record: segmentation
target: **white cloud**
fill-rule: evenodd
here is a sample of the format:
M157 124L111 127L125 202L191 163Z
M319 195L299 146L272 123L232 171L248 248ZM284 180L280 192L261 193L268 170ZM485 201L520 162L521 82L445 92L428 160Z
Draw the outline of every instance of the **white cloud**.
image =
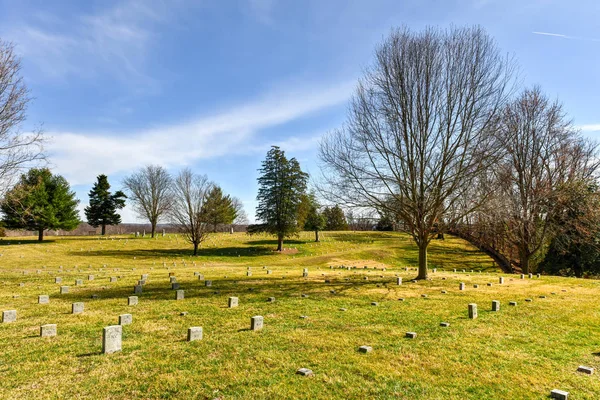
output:
M141 129L126 136L114 131L96 132L47 132L53 138L48 150L50 157L58 173L66 177L73 185L90 184L100 172L109 175L130 171L148 163L159 164L168 168L189 165L198 160L214 158L227 155L252 153L263 150L273 143L257 143L257 134L263 129L280 125L329 107L343 103L350 97L354 83L346 82L337 85L323 88L305 86L302 90L275 91L253 101L214 114L193 119L189 122L154 128ZM283 149L294 146L294 150L306 149L317 144L317 137L303 138L289 137L279 143Z
M548 36L571 40L580 40L585 41L600 42L600 39L595 38L579 37L556 33L533 31L532 33L536 35Z
M56 79L65 79L73 76L90 78L100 74L108 73L124 82L128 82L147 85L156 85L156 82L144 74L143 70L146 53L154 38L153 29L155 25L166 21L168 6L160 1L128 0L94 15L87 15L66 19L50 18L46 15L34 15L33 21L20 21L2 35L17 44L17 49L24 57L27 62L33 64L45 78Z
M590 132L600 131L600 124L590 124L586 125L582 125L578 126L579 129L583 131Z

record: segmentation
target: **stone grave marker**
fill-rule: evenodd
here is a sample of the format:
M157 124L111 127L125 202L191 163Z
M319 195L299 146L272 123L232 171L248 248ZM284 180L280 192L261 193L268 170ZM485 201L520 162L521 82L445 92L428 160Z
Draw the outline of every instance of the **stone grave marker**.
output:
M134 288L134 294L142 294L142 292L143 288L142 285L135 285Z
M203 328L201 327L190 327L189 329L188 327L187 337L187 341L191 341L202 340L203 336Z
M69 293L69 287L67 286L61 286L60 289L60 294L65 294Z
M102 353L107 354L113 353L122 350L122 325L112 325L114 326L103 327Z
M500 301L496 300L493 300L492 303L492 311L496 312L500 311Z
M362 353L369 353L373 351L372 347L364 345L359 347L358 351Z
M178 300L183 300L184 298L184 290L176 290L176 294L175 299Z
M49 296L47 295L39 295L38 298L38 304L48 304L49 302Z
M84 312L84 303L82 302L75 302L77 303L72 303L72 314L79 314Z
M304 376L312 376L314 375L313 371L307 368L301 368L296 371L296 374Z
M578 372L581 372L586 374L591 375L594 373L595 369L591 367L583 366L579 366L577 369Z
M568 400L569 392L557 389L553 389L551 392L550 396L552 399L561 400Z
M228 307L231 308L238 307L239 299L236 297L229 297L228 302Z
M474 319L478 317L477 308L477 304L473 303L472 303L468 305L468 314L470 319Z
M119 320L118 324L122 326L124 325L128 325L132 324L132 314L121 314L123 315L119 315Z
M2 312L2 323L8 323L15 322L17 318L17 311L15 310L7 310Z
M52 337L57 335L57 325L55 324L47 324L40 326L40 336L43 337Z
M137 305L138 303L138 297L136 296L129 296L128 299L128 305L130 306Z
M251 318L251 325L250 329L254 331L257 331L263 329L264 323L264 318L261 316L255 316Z

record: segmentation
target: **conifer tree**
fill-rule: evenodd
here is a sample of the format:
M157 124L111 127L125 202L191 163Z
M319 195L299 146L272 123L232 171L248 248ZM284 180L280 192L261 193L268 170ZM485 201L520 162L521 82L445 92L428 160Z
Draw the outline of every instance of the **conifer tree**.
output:
M90 200L89 205L84 211L89 225L95 227L102 226L102 235L105 235L107 225L117 225L121 223L121 218L117 211L125 206L126 195L122 191L118 191L113 194L109 191L110 187L107 176L102 174L97 177L97 181L89 193Z
M348 225L344 214L342 209L337 205L333 207L327 207L322 211L326 219L326 231L339 231L348 230Z
M319 232L325 228L326 224L326 220L323 214L319 210L320 207L313 192L306 195L308 202L308 210L305 221L304 226L304 230L310 230L315 232L315 242L319 242Z
M225 195L220 187L215 185L208 193L205 200L203 208L204 218L212 227L212 231L216 233L218 224L232 224L238 213L234 205L233 198L229 195Z
M255 226L266 232L276 235L278 240L277 251L281 251L283 247L283 239L296 234L299 229L297 222L298 207L301 201L301 197L306 190L308 175L302 171L298 162L295 158L287 159L284 152L278 146L272 146L263 162L260 171L261 175L258 179L259 189L257 198L258 203L256 214L261 224Z
M0 207L4 216L3 222L8 229L22 229L38 231L38 241L43 241L44 230L55 229L74 230L80 223L77 207L79 202L66 179L59 175L53 175L48 168L30 170L25 174L21 175L20 180L5 196Z

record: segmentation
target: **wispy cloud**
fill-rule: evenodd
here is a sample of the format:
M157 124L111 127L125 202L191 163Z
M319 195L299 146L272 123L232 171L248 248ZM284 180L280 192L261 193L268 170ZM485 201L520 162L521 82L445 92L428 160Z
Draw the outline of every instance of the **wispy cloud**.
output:
M165 3L158 1L129 0L92 15L81 15L70 18L60 19L38 13L26 21L20 21L3 33L9 39L15 42L18 50L24 55L26 60L37 68L45 78L66 79L72 76L89 78L106 73L123 81L147 85L156 83L144 73L144 62L147 51L153 40L155 26L166 21L169 9Z
M48 132L54 138L49 149L51 159L57 171L75 185L91 183L99 173L116 174L137 168L148 163L160 164L168 168L192 164L199 160L238 154L247 154L262 151L272 143L260 138L260 130L281 125L327 108L347 102L355 82L344 82L337 85L324 87L306 87L296 90L274 91L254 100L211 115L197 117L185 123L145 129L124 136L115 131L97 132ZM296 150L313 146L317 141L314 136L309 138L288 137L280 143L282 147L293 146Z
M547 32L533 31L532 33L536 35L549 36L564 39L572 40L589 41L596 42L600 42L600 39L594 38L582 37L566 35L564 34Z
M599 131L600 133L600 124L588 124L586 125L582 125L578 126L579 129L585 132L594 132Z
M275 0L247 0L246 6L247 6L250 13L254 17L260 22L267 25L271 25L274 23L274 19L273 15L276 4Z

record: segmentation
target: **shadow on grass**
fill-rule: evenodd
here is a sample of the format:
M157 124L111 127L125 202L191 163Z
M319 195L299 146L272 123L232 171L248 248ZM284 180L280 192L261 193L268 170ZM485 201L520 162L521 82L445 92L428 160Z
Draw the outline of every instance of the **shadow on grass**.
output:
M56 241L57 240L49 239L45 239L41 242L36 239L25 239L11 240L10 238L4 237L5 238L0 238L0 247L3 246L15 246L24 245L39 244L39 245L55 243Z
M104 354L100 351L95 351L97 352L93 352L81 354L77 355L78 358L88 357L97 355L101 355Z
M191 248L189 250L179 249L142 249L120 250L101 250L85 252L86 256L109 257L171 257L192 256L193 252ZM271 254L279 254L271 249L263 247L228 247L224 248L200 248L196 257L236 257L241 256L246 257L259 256L263 256ZM69 255L81 255L81 252L70 252Z
M229 297L242 295L251 291L253 303L265 303L269 297L295 298L309 301L327 298L343 297L347 291L361 290L366 287L376 287L389 290L395 286L395 277L377 278L371 278L367 282L359 276L348 279L329 276L330 283L326 283L321 280L304 280L298 277L255 279L233 279L213 280L213 287L204 287L204 281L180 281L181 289L185 291L185 300L198 299L205 299L217 296ZM134 295L138 296L140 302L171 300L175 302L175 291L171 289L168 278L161 282L153 281L145 285L141 294L133 294L133 285L101 290L93 289L61 295L61 299L68 301L86 301L93 292L100 297L94 301L120 299L127 305L127 298ZM310 298L301 298L301 293L310 293ZM387 294L374 296L385 298ZM224 303L223 308L228 308ZM333 289L336 293L330 293Z

